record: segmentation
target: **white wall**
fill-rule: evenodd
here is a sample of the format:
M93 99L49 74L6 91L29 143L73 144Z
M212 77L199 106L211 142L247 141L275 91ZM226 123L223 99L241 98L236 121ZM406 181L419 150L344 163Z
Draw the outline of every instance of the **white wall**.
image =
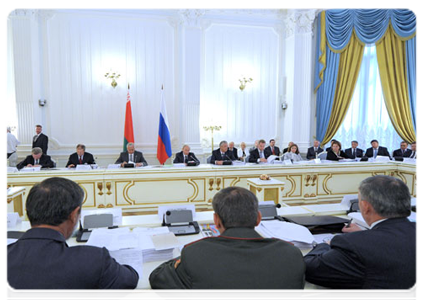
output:
M288 13L278 10L121 10L117 11L97 10L16 10L10 14L10 39L13 55L9 55L13 67L9 68L15 94L18 137L22 143L18 153L21 158L29 153L35 124L43 124L45 133L50 137L49 154L63 165L78 143L84 143L102 164L113 162L122 149L127 83L130 87L136 148L144 152L150 164L157 164L156 153L161 87L163 83L174 154L185 143L189 143L198 154L206 156L210 145L210 134L202 129L206 125L222 125L222 130L215 135L215 145L222 139L251 143L257 138L275 138L279 143L300 132L307 132L302 144L305 148L310 135L310 103L313 91L304 91L301 95L308 97L302 106L282 112L280 105L289 88L310 88L297 83L307 77L307 69L300 76L286 71L284 62L290 61L286 53L296 53L296 59L309 56L311 33L307 32L304 38L296 38L299 42L287 47L287 36L284 30ZM113 89L104 74L111 70L120 73L117 87ZM238 88L241 75L254 78L242 93ZM308 118L307 123L299 130L294 128L296 118ZM38 99L45 99L48 103L43 107L38 104ZM307 44L306 50L299 49Z
M201 101L201 126L218 125L222 126L221 130L215 134L215 145L223 139L236 141L236 145L243 141L252 144L257 139L263 138L267 140L275 138L278 124L278 112L277 108L278 98L278 64L280 51L279 46L279 36L273 27L245 26L226 24L214 24L205 31L205 69L204 92ZM247 83L243 92L239 88L240 84L239 80L245 77L254 79L251 83ZM203 139L209 139L210 133L201 130Z

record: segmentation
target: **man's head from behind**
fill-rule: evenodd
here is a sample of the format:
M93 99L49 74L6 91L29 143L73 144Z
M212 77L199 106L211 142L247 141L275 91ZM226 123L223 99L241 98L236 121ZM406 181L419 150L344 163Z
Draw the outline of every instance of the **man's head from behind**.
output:
M40 183L33 186L28 195L26 205L27 215L32 227L54 227L64 235L66 239L72 234L73 230L79 219L84 193L81 187L73 181L63 178L53 177L45 180Z
M222 233L228 228L241 227L253 228L259 224L261 220L261 214L258 209L258 201L255 195L247 189L240 187L229 187L222 190L215 195L212 203L214 211L214 221L218 230Z
M409 190L406 184L399 179L390 176L380 175L369 177L362 181L359 187L359 202L360 210L367 224L371 225L374 222L380 219L406 217L410 215L411 209L411 199Z

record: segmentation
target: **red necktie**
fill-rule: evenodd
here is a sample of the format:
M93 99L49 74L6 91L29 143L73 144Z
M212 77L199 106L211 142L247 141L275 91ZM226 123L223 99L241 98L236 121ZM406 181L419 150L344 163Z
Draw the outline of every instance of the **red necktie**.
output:
M272 146L272 154L275 155L274 148Z
M80 156L79 159L79 164L82 164L82 160Z

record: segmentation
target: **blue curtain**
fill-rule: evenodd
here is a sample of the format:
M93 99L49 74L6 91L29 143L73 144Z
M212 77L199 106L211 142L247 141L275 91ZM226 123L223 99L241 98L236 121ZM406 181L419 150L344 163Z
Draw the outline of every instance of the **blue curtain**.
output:
M371 44L375 43L383 37L390 23L398 37L406 41L407 65L407 70L410 104L415 130L416 101L415 96L416 72L416 49L415 45L416 17L412 11L404 9L397 10L375 9L361 9L357 10L343 9L325 10L325 28L322 28L320 12L317 24L317 40L315 70L315 82L314 86L317 91L317 117L316 115L317 123L316 138L321 141L325 134L330 116L335 93L337 79L339 56L334 55L342 52L349 42L354 29L358 39L365 44ZM326 66L322 80L319 75L325 64L320 61L322 55L320 48L321 29L325 30L327 45L326 50Z
M407 67L408 92L411 110L412 119L415 132L417 128L416 123L416 65L416 37L415 37L407 41L406 42Z
M325 79L319 89L317 94L316 103L317 122L316 135L317 140L322 141L325 135L328 125L331 114L336 88L337 79L339 66L340 54L329 51L329 47L326 47L327 57L326 64Z

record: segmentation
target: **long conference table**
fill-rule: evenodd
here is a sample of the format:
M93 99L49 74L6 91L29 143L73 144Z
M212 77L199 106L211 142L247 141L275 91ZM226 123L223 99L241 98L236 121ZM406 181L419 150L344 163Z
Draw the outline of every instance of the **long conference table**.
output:
M301 206L277 208L277 214L285 216L299 216L324 215L328 214L337 215L341 217L344 216L347 208L340 204L325 204L321 205ZM128 227L132 229L138 227L161 227L161 218L156 214L153 215L148 215L126 216L122 217L122 224L118 227ZM142 268L142 274L139 274L139 280L137 285L137 289L151 289L149 281L149 277L152 271L165 261L163 260L156 260L154 261L144 262ZM199 234L180 236L176 237L180 246L173 249L173 257L175 258L179 256L184 245L188 244L205 237L201 230ZM208 211L206 212L196 212L195 220L201 225L204 224L213 224L213 212ZM15 226L8 228L8 231L19 231L23 232L30 229L30 225L29 221L23 221ZM77 246L82 246L86 243L81 243L77 242L75 237L72 237L66 241L70 247ZM305 289L318 289L322 287L306 282ZM300 248L304 256L311 250L311 247Z
M357 194L359 184L365 178L376 175L385 175L394 176L406 183L412 196L416 197L416 164L395 161L377 162L333 162L325 161L318 163L311 161L305 161L299 164L295 163L291 165L273 164L252 164L221 166L205 164L193 167L167 166L150 166L138 168L122 168L116 169L100 168L81 171L63 168L43 170L36 172L10 172L7 176L8 187L25 187L22 206L25 207L25 202L29 191L33 185L51 177L62 177L70 179L78 183L85 192L83 203L83 208L87 209L106 208L121 208L124 213L156 214L158 206L165 205L194 204L197 211L210 210L213 196L223 188L231 186L239 186L247 188L247 179L257 178L262 174L268 174L271 178L284 182L282 193L283 202L290 206L339 203L345 194Z

